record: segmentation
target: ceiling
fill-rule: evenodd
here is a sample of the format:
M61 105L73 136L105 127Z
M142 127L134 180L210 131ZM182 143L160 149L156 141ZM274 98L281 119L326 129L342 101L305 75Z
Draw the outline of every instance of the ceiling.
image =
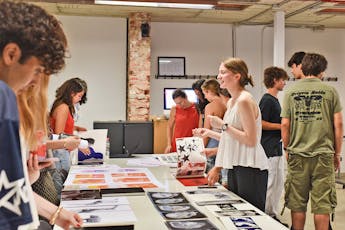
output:
M148 7L119 6L103 5L94 4L94 0L67 0L57 1L51 0L47 1L31 0L29 1L41 6L51 13L59 15L99 16L106 17L128 17L130 13L137 12L146 12L151 14L152 21L157 22L179 22L202 23L223 23L243 25L272 25L274 17L275 10L283 10L285 13L285 18L286 26L291 27L309 27L314 29L333 28L345 28L345 0L322 0L318 1L298 0L225 0L221 1L213 0L150 0L147 2L165 2L206 3L214 5L214 9L207 10L193 9L162 8ZM134 0L138 2L144 0Z

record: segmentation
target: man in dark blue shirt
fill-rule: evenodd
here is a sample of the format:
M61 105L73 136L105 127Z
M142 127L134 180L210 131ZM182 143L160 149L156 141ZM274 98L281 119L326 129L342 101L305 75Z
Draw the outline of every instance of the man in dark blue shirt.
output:
M283 191L284 183L284 160L282 156L281 127L281 119L280 115L281 109L277 96L280 90L281 92L285 85L285 81L288 77L286 71L277 67L270 67L265 69L264 74L264 83L268 91L263 96L259 104L262 116L262 135L261 142L269 161L269 168L267 190L265 212L272 217L277 219L279 211L279 201Z

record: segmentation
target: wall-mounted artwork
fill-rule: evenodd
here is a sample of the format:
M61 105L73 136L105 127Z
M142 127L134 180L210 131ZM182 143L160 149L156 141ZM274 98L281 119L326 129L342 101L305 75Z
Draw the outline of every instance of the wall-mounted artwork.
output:
M176 76L180 77L185 75L185 57L158 57L158 75L161 76Z

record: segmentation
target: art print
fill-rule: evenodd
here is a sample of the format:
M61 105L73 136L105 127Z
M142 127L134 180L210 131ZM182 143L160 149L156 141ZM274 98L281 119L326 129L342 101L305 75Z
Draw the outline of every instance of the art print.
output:
M214 226L211 222L205 219L206 220L196 220L178 221L166 221L166 226L167 224L168 229L173 230L197 229L202 230L217 230L218 228Z
M198 137L188 137L184 138L176 138L176 145L178 157L177 169L176 176L177 178L190 177L204 177L205 172L206 168L206 156L202 153L204 146L202 138Z

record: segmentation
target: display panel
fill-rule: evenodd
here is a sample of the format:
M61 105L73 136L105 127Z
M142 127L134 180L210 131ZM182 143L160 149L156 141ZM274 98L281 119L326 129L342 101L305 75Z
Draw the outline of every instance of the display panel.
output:
M172 97L173 92L178 88L164 88L164 110L169 110L173 107L171 106L175 106L175 103ZM198 101L198 100L197 96L192 88L181 88L186 94L189 101L192 102L197 103Z

